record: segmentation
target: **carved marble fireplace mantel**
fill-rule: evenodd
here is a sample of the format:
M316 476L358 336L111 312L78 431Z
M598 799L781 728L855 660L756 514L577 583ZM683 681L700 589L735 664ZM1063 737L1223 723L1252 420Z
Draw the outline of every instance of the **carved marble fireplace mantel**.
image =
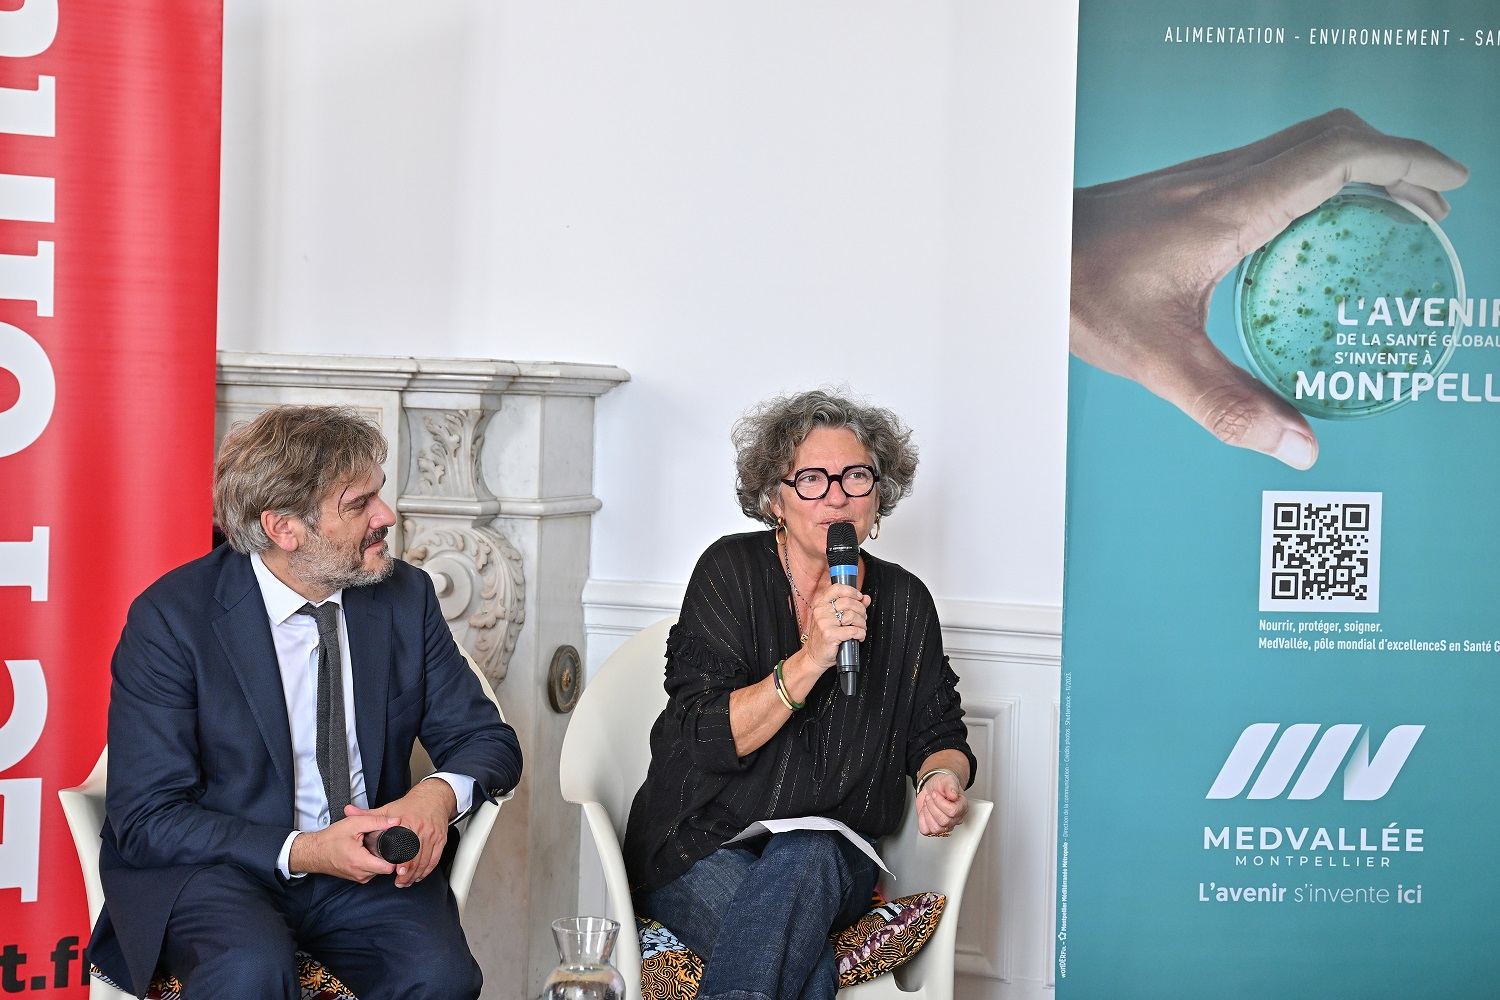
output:
M557 757L568 717L553 710L547 695L548 668L558 647L584 648L582 589L589 572L590 516L601 504L592 492L594 399L630 377L614 366L471 359L219 352L216 445L232 424L281 403L340 404L358 409L384 429L389 445L382 496L400 516L390 538L392 550L430 571L450 628L488 676L522 745L526 774L513 799L503 807L472 888L465 919L466 932L486 977L485 997L536 996L557 958L548 927L553 918L571 913L577 904L578 814L557 792Z

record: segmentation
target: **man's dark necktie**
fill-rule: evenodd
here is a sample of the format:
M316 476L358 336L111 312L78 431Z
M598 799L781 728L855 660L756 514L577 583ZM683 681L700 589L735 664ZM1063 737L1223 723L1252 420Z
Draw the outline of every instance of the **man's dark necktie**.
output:
M315 620L319 635L316 737L315 750L317 764L329 803L330 823L344 818L344 807L351 802L350 777L339 637L337 620L338 604L326 602L319 606L305 604L297 613L311 616Z

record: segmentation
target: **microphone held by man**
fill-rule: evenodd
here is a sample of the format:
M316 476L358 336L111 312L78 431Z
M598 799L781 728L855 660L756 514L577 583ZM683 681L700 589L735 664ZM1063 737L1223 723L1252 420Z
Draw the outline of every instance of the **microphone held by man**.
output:
M420 839L416 833L407 827L398 825L386 829L380 833L377 842L377 852L383 860L391 864L400 865L409 862L416 857L420 849Z

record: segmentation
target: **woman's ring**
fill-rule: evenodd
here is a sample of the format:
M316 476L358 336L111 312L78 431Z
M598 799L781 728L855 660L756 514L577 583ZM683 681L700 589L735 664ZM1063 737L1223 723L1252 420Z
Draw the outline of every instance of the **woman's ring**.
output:
M835 608L834 613L835 618L841 626L843 623L843 615L841 611Z

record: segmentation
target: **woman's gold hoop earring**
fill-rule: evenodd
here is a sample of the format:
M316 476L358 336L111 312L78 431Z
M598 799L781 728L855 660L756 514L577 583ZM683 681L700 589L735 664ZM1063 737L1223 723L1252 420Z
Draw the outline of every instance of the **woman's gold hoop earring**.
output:
M881 521L881 517L877 514L870 532L868 536L869 539L873 540L878 538Z
M785 538L785 522L784 517L778 515L776 521L773 531L773 536L778 546L784 544Z

